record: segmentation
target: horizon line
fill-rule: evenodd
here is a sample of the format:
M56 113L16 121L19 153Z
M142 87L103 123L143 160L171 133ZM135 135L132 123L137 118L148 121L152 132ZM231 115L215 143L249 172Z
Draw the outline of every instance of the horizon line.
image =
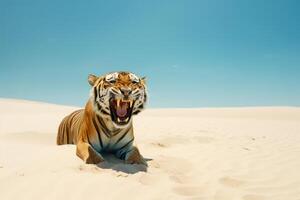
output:
M146 110L149 109L225 109L252 108L300 108L300 106L294 105L290 106L292 105L235 105L231 106L217 106L189 107L147 107L146 105ZM21 98L1 97L0 95L0 101L4 100L5 101L16 101L32 103L50 104L53 105L62 106L73 107L84 108L85 104L84 106L73 105L69 104L61 104L53 102L37 100L31 99Z

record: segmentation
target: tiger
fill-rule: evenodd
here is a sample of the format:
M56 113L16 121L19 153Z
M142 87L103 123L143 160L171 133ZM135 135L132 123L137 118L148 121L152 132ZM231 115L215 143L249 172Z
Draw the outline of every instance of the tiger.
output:
M145 159L140 153L136 145L134 145L134 140L132 116L141 112L144 108L147 101L146 77L141 78L130 72L125 72L114 72L99 76L91 74L88 77L88 82L91 86L89 98L84 109L77 110L65 117L60 123L56 141L57 145L72 144L76 144L76 155L87 164L97 164L104 161L103 153L112 153L118 158L129 164L142 164L147 166Z

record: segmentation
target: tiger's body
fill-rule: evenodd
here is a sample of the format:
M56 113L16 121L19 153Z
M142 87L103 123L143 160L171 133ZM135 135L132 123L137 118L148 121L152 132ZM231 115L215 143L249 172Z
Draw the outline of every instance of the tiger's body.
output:
M137 147L133 145L134 142L133 127L131 115L136 114L143 109L146 98L146 88L143 80L138 78L131 73L125 72L113 73L113 79L110 74L102 77L89 76L89 81L92 86L91 95L84 109L78 110L65 117L62 121L58 129L57 142L58 145L69 144L77 144L76 154L87 163L98 163L104 160L101 154L103 152L109 152L113 153L119 158L124 160L128 163L146 164ZM135 81L133 84L133 77Z

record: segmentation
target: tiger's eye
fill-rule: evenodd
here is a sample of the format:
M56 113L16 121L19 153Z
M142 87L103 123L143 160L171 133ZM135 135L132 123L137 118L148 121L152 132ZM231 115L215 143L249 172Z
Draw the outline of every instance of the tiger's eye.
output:
M135 84L139 83L139 80L134 80L131 82Z

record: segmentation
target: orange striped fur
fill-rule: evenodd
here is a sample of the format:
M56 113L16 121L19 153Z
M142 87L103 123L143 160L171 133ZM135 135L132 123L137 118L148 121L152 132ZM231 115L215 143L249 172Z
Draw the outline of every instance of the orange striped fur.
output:
M140 112L144 107L147 97L145 80L139 78L135 75L129 72L115 72L99 77L92 75L89 76L89 82L92 87L90 97L84 109L78 110L65 117L62 121L58 129L57 142L58 145L69 144L76 144L76 153L81 159L87 163L91 163L95 164L105 160L100 153L107 152L113 153L118 157L128 163L147 164L136 146L134 146L134 140L132 120L131 116Z

